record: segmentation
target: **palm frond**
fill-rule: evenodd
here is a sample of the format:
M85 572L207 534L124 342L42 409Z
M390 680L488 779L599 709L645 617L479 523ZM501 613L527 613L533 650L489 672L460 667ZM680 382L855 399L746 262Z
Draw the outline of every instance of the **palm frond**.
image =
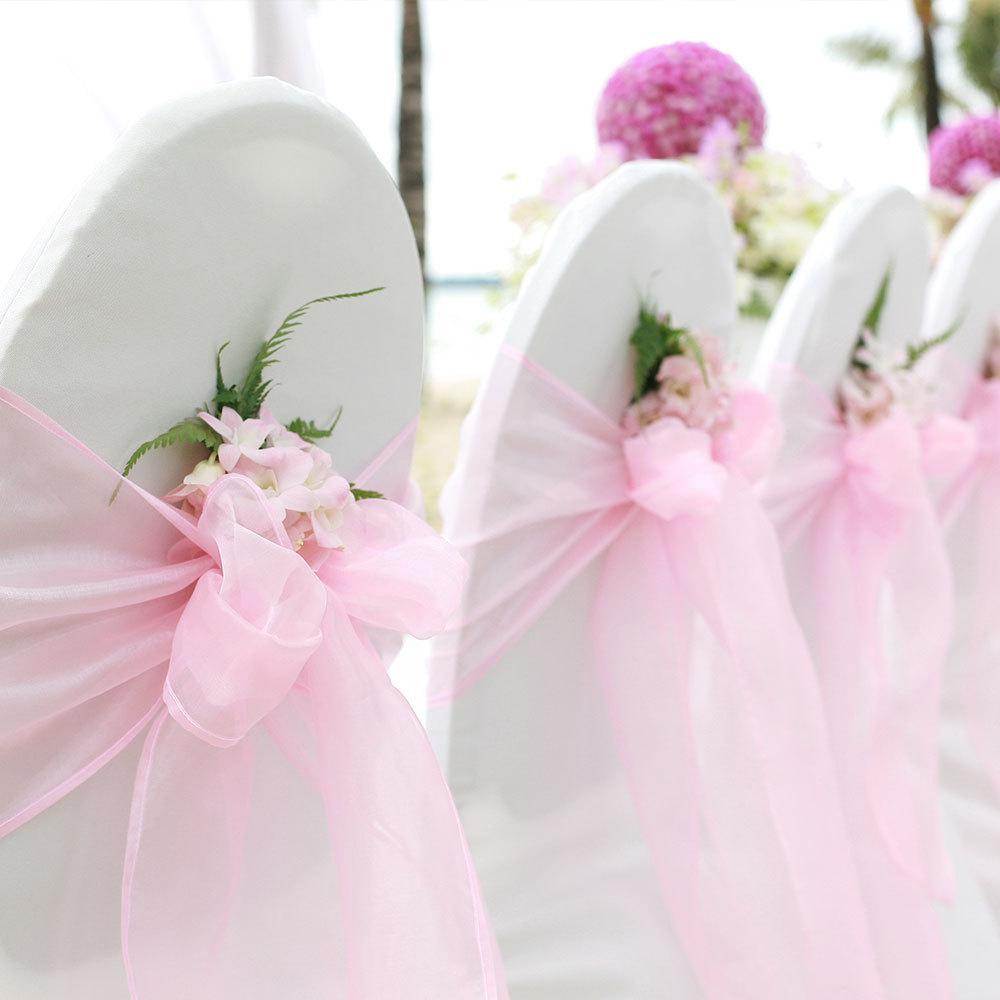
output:
M892 40L870 33L859 33L832 39L828 43L828 49L835 55L859 67L897 67L905 62Z

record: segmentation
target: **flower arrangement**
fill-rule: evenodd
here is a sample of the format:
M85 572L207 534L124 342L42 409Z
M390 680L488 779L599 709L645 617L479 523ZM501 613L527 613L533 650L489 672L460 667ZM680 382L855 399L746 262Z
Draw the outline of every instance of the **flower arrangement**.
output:
M933 414L933 386L919 370L919 363L929 351L947 341L957 329L957 324L929 339L905 346L900 350L887 347L877 339L878 326L890 284L890 275L886 273L866 317L847 372L839 384L837 398L843 418L849 427L860 429L878 422L895 413L901 413L917 425L925 423Z
M730 428L732 395L729 379L730 373L721 342L712 335L698 334L674 325L669 315L659 316L644 305L630 342L635 351L635 392L622 424L629 434L638 434L648 425L667 418L678 420L687 426L713 435Z
M141 458L150 451L182 443L198 443L210 452L164 499L194 516L200 515L207 493L221 477L230 474L248 477L261 491L278 514L296 550L310 543L328 549L343 547L342 531L357 501L382 498L379 493L358 488L335 472L330 455L315 442L333 435L340 413L325 427L299 417L285 425L278 421L265 403L274 384L264 376L313 305L373 294L381 288L315 298L290 313L272 336L261 345L241 383L228 383L222 375L221 358L228 343L221 346L216 355L216 394L199 412L136 448L122 472L127 477Z
M606 84L597 108L597 130L600 143L617 142L623 144L628 158L671 159L697 152L705 130L720 118L745 131L754 146L762 142L765 126L765 109L754 81L732 57L703 43L678 42L648 49L633 56L614 73Z
M725 119L719 118L706 130L693 163L706 180L713 184L730 211L736 235L738 305L745 316L767 318L779 295L837 198L836 194L826 189L811 177L799 158L749 143L745 131L735 128Z
M838 196L816 182L797 158L761 147L766 112L751 78L729 56L698 43L678 43L641 52L618 70L608 82L598 108L598 135L601 143L591 161L568 157L548 171L537 194L517 200L510 214L518 232L504 284L512 294L539 255L545 233L563 207L628 160L639 158L683 158L714 186L732 214L736 238L738 304L746 317L767 318L785 283Z
M965 196L975 193L994 177L1000 175L1000 113L979 117L969 117L953 126L941 126L931 135L929 148L930 182L934 187Z
M964 213L972 197L994 178L1000 176L1000 113L978 117L970 116L952 126L941 126L931 135L929 146L929 174L931 186L927 202L937 241L938 247Z

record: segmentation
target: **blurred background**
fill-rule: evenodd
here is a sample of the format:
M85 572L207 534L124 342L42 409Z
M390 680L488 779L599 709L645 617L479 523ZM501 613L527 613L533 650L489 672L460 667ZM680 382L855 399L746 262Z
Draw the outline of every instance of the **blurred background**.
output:
M503 312L559 209L626 158L687 156L718 188L734 213L744 323L759 326L829 206L848 188L901 183L925 199L936 236L948 230L983 180L1000 172L999 0L523 0L8 0L0 3L0 73L5 143L0 161L0 274L9 275L35 236L132 120L163 100L222 81L253 75L273 75L320 94L354 119L400 186L424 252L428 294L427 390L417 469L435 519L437 494L453 458L457 429L503 328ZM749 79L767 126L757 131L705 112L703 53L669 46L701 41L731 58ZM612 97L600 102L606 83L634 54L660 45L678 67L680 93L652 95L626 71ZM633 109L659 116L655 142L639 135L630 116Z

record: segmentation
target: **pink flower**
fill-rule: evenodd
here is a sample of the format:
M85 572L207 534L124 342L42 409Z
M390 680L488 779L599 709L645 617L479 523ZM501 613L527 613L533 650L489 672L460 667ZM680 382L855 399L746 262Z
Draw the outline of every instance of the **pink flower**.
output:
M729 362L721 339L715 335L707 334L698 334L696 338L709 375L710 382L722 382L727 378L729 371Z
M697 152L705 134L720 118L726 119L735 130L743 130L750 145L759 145L764 134L765 110L755 83L731 57L702 43L678 42L639 52L618 69L609 80L600 99L597 112L598 137L601 142L619 141L626 149L628 158L673 158Z
M706 383L701 367L697 361L688 354L668 356L661 364L657 377L660 384L657 394L660 401L660 415L679 417L688 427L712 430L720 416L724 413L728 400L728 395L721 383L710 385Z
M340 548L344 544L339 530L345 525L345 514L355 501L347 480L335 474L331 475L315 488L301 487L287 491L280 496L280 501L287 511L308 516L310 528L318 545L325 548ZM291 522L297 524L300 519L296 517Z
M660 399L656 393L648 393L630 406L626 411L623 423L624 428L628 434L633 435L638 433L646 426L660 418Z
M267 406L262 406L260 410L260 419L272 426L272 430L268 437L271 446L278 447L286 447L302 449L308 449L311 444L297 434L289 430L277 420Z
M736 173L739 166L743 144L737 131L726 117L718 117L702 135L697 152L699 170L703 176L713 184L718 184L729 181Z
M198 513L202 508L205 496L209 488L213 484L223 475L224 471L214 455L207 459L198 463L190 474L185 477L181 485L177 487L163 498L167 502L183 502L194 513Z
M605 177L611 173L627 159L626 151L620 142L602 144L589 164L574 156L566 157L547 171L543 180L540 194L542 199L559 207L563 207L580 194L590 189Z
M930 166L930 181L932 186L949 190L960 195L973 194L988 178L1000 175L1000 113L979 117L969 117L953 126L939 128L931 135L929 148Z
M225 472L229 472L233 470L243 455L252 457L261 450L266 440L278 428L275 424L261 419L253 418L245 420L232 408L225 407L218 418L204 411L199 413L199 417L221 436L223 442L218 450L219 460Z
M839 399L847 424L852 427L863 428L884 419L892 412L895 400L888 382L882 377L854 368L842 379L839 388Z

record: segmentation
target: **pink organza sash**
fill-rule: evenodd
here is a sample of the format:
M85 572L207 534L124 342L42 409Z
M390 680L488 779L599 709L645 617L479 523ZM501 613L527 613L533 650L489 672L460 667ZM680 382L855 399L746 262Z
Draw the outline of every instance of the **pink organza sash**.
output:
M327 996L374 1000L506 997L495 949L453 803L420 724L391 684L368 630L430 635L442 627L463 586L465 570L457 556L423 522L391 500L365 501L345 551L330 550L312 566L297 554L261 491L243 476L225 476L213 487L197 522L128 482L109 506L119 474L24 400L0 389L0 679L0 836L14 830L79 786L133 742L142 739L124 855L121 909L122 951L132 998ZM400 438L364 474L368 483L402 485L387 464ZM283 885L311 902L296 908L281 907Z
M760 393L738 393L733 431L718 439L664 420L634 438L540 366L508 349L502 353L465 429L457 470L444 501L449 534L482 572L473 571L460 618L438 641L432 669L432 701L456 699L499 661L584 567L599 559L601 568L590 620L596 664L634 805L674 928L707 998L714 1000L874 998L882 995L835 787L835 776L813 667L788 603L776 537L749 485L765 469L781 438L772 405Z
M768 482L765 499L785 549L789 584L816 662L852 838L858 856L874 940L890 997L950 997L947 961L931 897L948 897L952 875L940 837L937 792L937 730L940 675L952 624L951 579L939 525L926 483L929 476L964 462L968 436L958 422L939 415L920 427L898 414L862 429L848 429L829 397L801 375L789 375L782 397L782 414L788 433L781 459Z
M996 793L1000 796L1000 380L974 378L961 414L972 434L972 459L945 490L940 507L958 572L956 583L962 599L957 622L958 654L949 665L952 675L947 679L957 697L970 739L985 773L989 775Z

